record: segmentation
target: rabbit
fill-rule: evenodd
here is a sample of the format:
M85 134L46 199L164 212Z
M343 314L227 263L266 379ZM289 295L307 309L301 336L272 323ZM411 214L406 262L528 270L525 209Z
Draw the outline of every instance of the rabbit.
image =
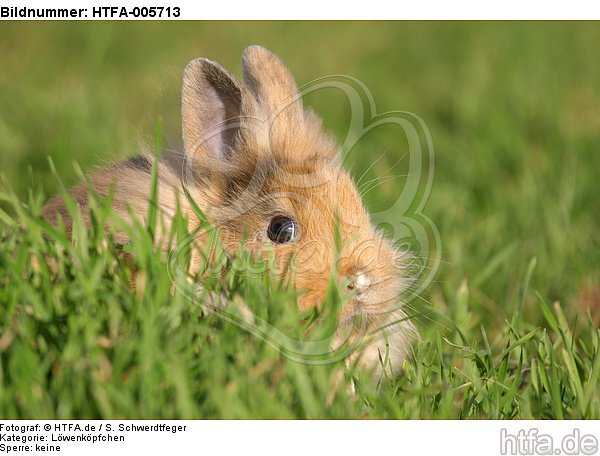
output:
M201 224L183 194L184 188L219 232L223 245L234 254L244 240L244 248L259 257L273 254L281 274L291 277L293 285L301 293L297 303L301 310L319 307L325 298L332 273L345 280L343 290L350 297L339 314L340 333L360 318L370 334L362 349L347 357L347 361L373 369L375 376L398 375L418 333L400 303L400 295L405 287L404 264L406 258L372 224L352 178L342 167L338 144L322 130L321 121L314 112L304 109L294 78L278 57L263 47L254 45L245 49L242 60L243 82L239 81L218 64L205 58L193 59L184 70L182 93L182 121L183 153L166 155L159 159L158 174L159 189L158 206L168 223L178 204L189 217L192 227ZM140 155L91 173L88 180L102 197L113 191L114 209L125 218L129 217L131 207L141 219L146 215L154 156ZM69 231L71 222L63 200L56 196L43 207L42 215L55 223L59 214ZM88 218L86 185L80 183L69 192L81 206L84 218ZM298 268L292 273L285 267L293 259ZM334 233L336 226L340 234L337 249Z

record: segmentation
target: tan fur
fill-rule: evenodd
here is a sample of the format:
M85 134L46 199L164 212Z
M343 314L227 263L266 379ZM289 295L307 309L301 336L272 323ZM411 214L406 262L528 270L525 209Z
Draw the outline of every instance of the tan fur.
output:
M402 272L403 258L372 225L350 176L340 167L336 143L322 131L319 118L303 108L293 77L278 58L264 48L252 46L245 51L243 59L244 84L239 82L216 63L203 59L191 61L184 72L182 104L184 155L164 158L159 165L159 206L167 222L179 202L190 217L192 228L200 223L188 206L182 190L184 185L217 230L228 251L235 252L243 240L247 249L257 255L266 257L274 250L278 271L303 293L298 304L303 309L318 306L323 302L332 274L351 281L360 276L359 285L369 284L348 302L340 314L340 327L348 327L359 317L366 319L371 340L367 348L352 356L373 368L378 366L380 357L389 360L386 370L397 374L415 330L408 319L379 330L392 322L405 318L399 299L404 286ZM114 190L114 204L119 214L127 218L129 205L141 219L145 218L149 190L151 157L139 157L91 174L91 181L96 191L104 196ZM300 233L297 241L289 244L273 244L266 235L269 222L276 215L292 216L298 223ZM44 209L44 214L52 220L58 214L69 223L68 216L60 199L53 199ZM82 206L87 218L85 186L79 185L70 192ZM336 249L335 235L337 229L342 249ZM200 258L196 257L194 267L199 268ZM349 294L359 289L350 285Z

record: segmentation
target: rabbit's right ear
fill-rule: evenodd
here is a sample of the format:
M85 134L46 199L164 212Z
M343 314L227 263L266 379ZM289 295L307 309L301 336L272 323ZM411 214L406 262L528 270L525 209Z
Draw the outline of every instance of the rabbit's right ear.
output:
M207 59L200 58L192 61L186 67L183 77L182 100L182 127L183 139L186 157L192 163L202 163L226 160L234 149L241 138L240 131L240 117L242 109L242 89L234 77L218 64Z

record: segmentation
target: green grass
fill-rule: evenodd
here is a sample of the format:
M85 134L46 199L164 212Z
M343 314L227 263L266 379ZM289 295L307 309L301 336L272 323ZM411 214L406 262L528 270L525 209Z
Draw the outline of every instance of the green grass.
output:
M0 169L3 175L0 194L0 418L600 418L600 336L584 304L597 304L600 287L600 182L600 61L596 58L600 26L593 23L251 23L57 24L3 24L0 30ZM435 182L425 212L441 231L442 265L433 282L411 303L422 316L417 321L422 337L399 378L376 387L358 379L356 395L343 386L332 396L332 380L342 373L349 378L341 362L318 366L294 362L262 338L213 313L201 312L201 299L189 298L188 285L152 247L152 230L140 225L128 228L134 241L128 248L131 260L98 227L110 212L109 202L97 202L97 224L88 230L79 225L72 241L37 216L45 198L59 191L48 163L49 155L66 186L81 179L73 162L84 168L134 154L142 143L152 143L157 119L163 119L167 150L176 147L179 135L179 88L182 69L189 59L206 55L238 73L241 49L254 42L270 47L290 65L300 84L327 74L349 74L368 85L381 112L398 109L414 112L428 124L436 150ZM243 298L253 310L290 337L304 337L293 294L265 278L234 273L249 259L242 256L225 277L204 284L208 289ZM349 155L346 163L357 179L366 172L365 181L384 175L405 155L408 146L388 127L366 136ZM342 139L348 127L348 107L343 97L334 91L308 95L306 102L324 117L325 125ZM391 172L398 178L384 182L364 196L371 211L383 212L397 199L408 163L404 160ZM177 217L172 237L184 237L184 219ZM135 288L130 286L132 271L136 270ZM185 265L186 252L176 260ZM394 220L402 215L386 212Z

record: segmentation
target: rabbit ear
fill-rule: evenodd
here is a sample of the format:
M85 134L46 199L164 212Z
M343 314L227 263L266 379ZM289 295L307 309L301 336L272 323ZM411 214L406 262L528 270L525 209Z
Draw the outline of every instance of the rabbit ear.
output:
M242 90L234 77L218 64L207 59L200 58L191 61L186 67L183 77L182 102L182 125L184 146L186 155L194 160L222 160L227 159L239 140L240 124L240 118L242 107Z
M242 61L244 82L256 100L263 113L274 128L283 130L301 127L304 120L304 113L301 99L299 95L295 81L291 74L278 57L263 47L255 45L245 49Z

